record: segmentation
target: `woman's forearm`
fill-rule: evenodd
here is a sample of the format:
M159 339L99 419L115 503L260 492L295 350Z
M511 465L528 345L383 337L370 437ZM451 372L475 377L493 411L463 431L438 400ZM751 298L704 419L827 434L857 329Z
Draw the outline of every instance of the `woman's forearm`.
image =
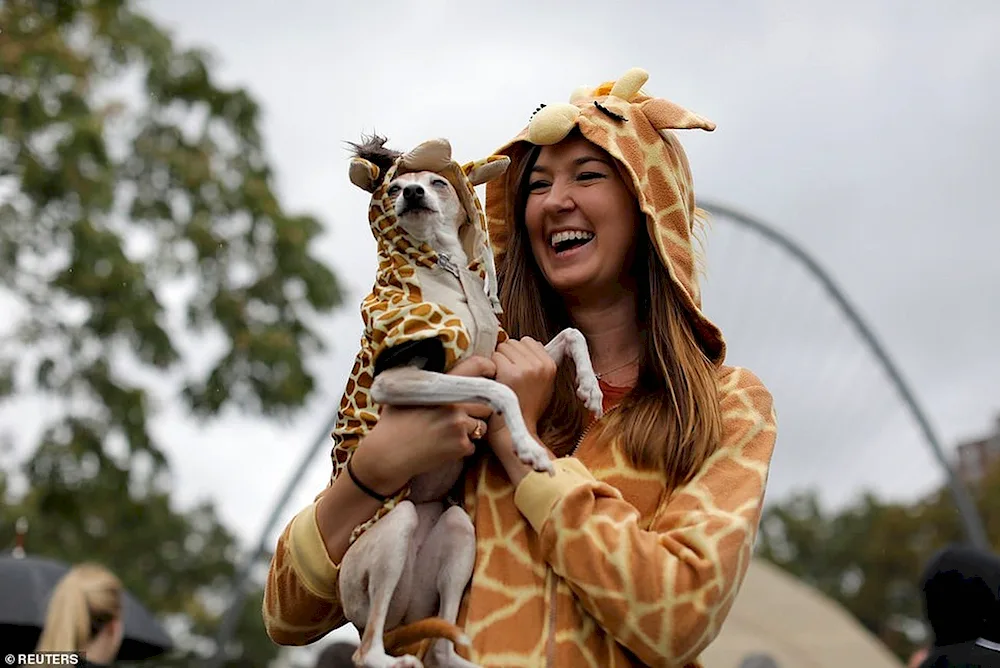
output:
M316 521L332 563L339 564L348 548L351 535L356 527L372 518L383 503L361 490L346 472L332 482L316 504ZM375 441L359 445L352 456L352 469L365 485L380 494L390 495L406 484L406 475L394 473L390 467L385 466L385 458L380 455Z
M509 430L504 427L491 437L494 452L507 474L513 486L517 487L524 477L534 470L531 466L522 462L514 451L512 439ZM530 431L532 438L546 449L551 459L556 460L555 455L544 444L534 431Z

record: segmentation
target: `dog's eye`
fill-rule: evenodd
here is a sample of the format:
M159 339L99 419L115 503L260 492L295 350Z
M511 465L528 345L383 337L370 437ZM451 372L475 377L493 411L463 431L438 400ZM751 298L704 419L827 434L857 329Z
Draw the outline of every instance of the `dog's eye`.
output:
M387 189L387 194L391 197L395 197L401 191L401 187L398 185L392 185Z
M436 187L443 188L447 187L447 181L446 181L442 179L435 179L431 181L432 185Z

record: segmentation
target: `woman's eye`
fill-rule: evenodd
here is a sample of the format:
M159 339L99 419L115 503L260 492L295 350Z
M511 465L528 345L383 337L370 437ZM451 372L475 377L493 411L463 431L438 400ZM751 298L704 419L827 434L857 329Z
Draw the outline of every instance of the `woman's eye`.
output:
M537 181L533 181L529 183L528 187L529 191L534 191L542 189L549 186L549 183L546 181L539 180Z
M604 178L604 174L596 172L585 172L578 175L578 180L592 180L602 178Z

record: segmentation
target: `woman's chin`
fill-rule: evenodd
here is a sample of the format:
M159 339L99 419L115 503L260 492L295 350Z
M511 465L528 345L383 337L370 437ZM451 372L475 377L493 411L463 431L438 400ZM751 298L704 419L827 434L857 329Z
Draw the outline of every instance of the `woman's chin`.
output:
M569 295L590 289L593 285L597 272L589 267L581 265L582 266L563 267L545 272L548 282L555 291L563 295Z

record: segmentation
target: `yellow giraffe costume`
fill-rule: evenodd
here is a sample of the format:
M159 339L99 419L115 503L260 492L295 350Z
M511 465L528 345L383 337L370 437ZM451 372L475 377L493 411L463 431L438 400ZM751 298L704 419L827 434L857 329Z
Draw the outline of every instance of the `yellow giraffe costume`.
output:
M352 159L349 172L352 183L372 194L368 217L378 247L378 266L373 289L360 305L364 331L362 341L340 403L338 421L333 432L333 481L339 474L359 441L376 424L379 412L370 392L374 376L389 352L401 350L409 344L431 340L440 343L436 349L422 349L420 353L441 353L441 359L427 361L431 370L444 371L469 354L488 356L505 337L497 319L500 308L496 290L496 274L483 211L474 188L502 174L510 162L506 156L494 156L460 165L452 159L450 144L442 138L425 142L396 158L384 174L375 163L358 156ZM459 228L459 237L469 265L459 266L447 255L412 237L399 222L387 186L400 174L424 171L434 171L452 182L467 217ZM409 491L404 489L381 508L373 518L354 530L352 541L406 497Z
M637 69L595 89L575 91L569 104L547 105L534 115L528 127L497 153L512 158L505 176L487 184L486 215L498 262L502 263L519 163L533 145L556 144L574 128L617 159L632 185L647 219L647 230L683 297L703 349L716 365L723 422L722 442L700 472L680 488L668 489L662 472L634 469L614 439L585 437L572 457L557 459L555 477L530 472L515 490L494 458L484 457L466 478L464 503L477 532L477 559L471 584L463 602L458 622L472 642L471 659L483 667L700 666L698 656L717 635L739 589L751 559L776 432L771 394L750 370L724 365L725 343L720 331L701 313L692 230L696 208L687 158L671 129L714 127L710 122L667 101L648 96L641 89L648 75ZM344 623L336 590L338 566L330 561L318 530L314 504L302 510L283 532L269 573L263 606L264 623L271 638L284 645L307 644ZM617 394L606 392L605 413Z

